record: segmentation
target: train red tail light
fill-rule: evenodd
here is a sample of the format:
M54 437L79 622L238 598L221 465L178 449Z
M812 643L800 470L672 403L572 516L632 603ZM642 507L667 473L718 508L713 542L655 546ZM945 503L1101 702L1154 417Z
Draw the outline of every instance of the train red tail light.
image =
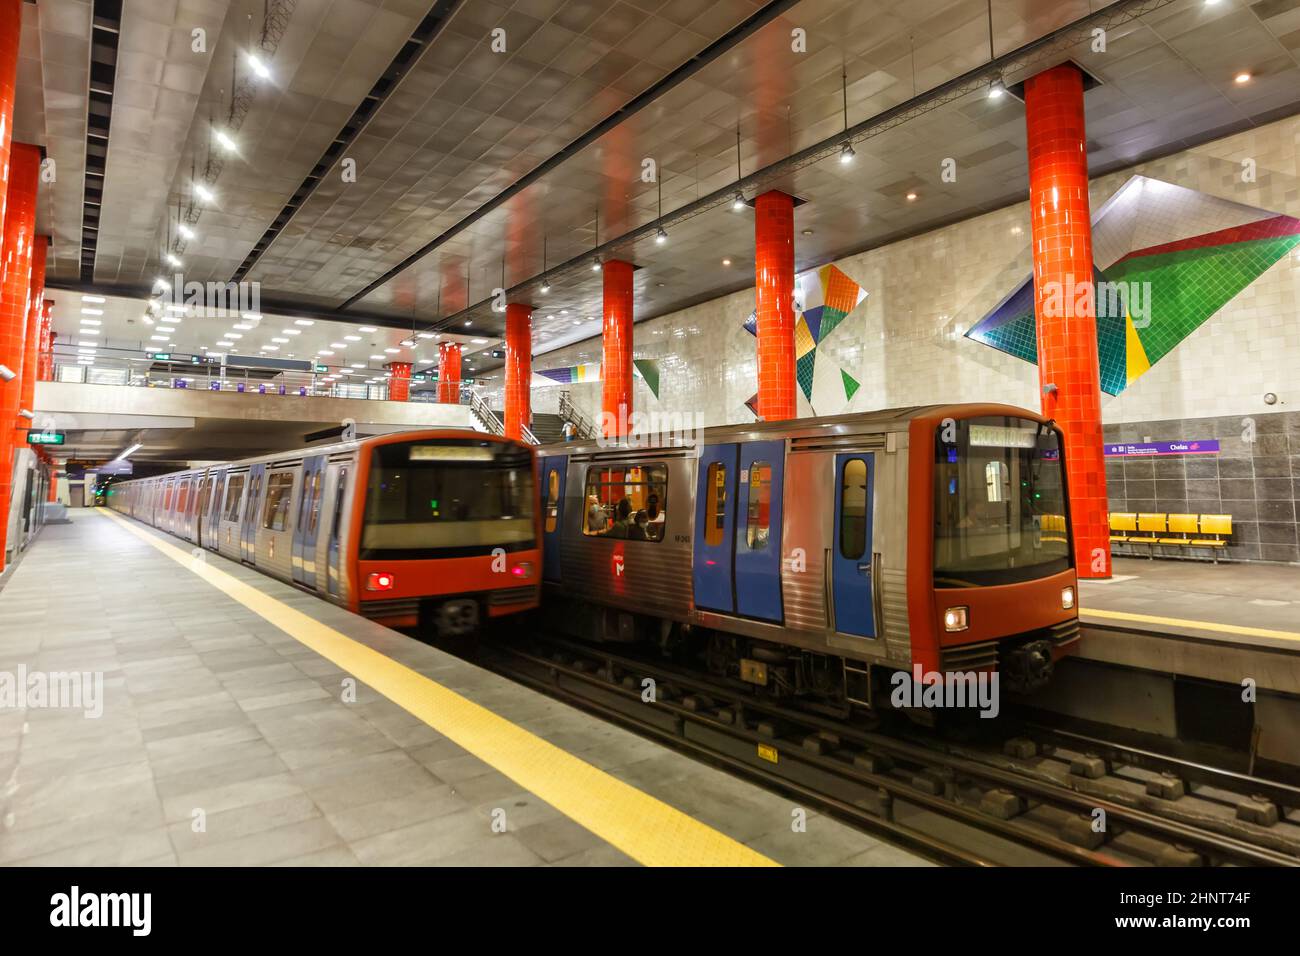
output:
M366 585L366 589L370 591L384 591L391 590L395 584L395 577L392 573L386 572L373 572L368 575Z

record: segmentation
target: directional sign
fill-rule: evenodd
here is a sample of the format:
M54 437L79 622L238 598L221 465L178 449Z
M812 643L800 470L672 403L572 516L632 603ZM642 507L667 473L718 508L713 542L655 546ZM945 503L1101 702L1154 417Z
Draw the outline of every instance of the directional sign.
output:
M65 442L65 434L61 432L56 432L33 430L28 430L27 435L27 443L33 445L63 445Z

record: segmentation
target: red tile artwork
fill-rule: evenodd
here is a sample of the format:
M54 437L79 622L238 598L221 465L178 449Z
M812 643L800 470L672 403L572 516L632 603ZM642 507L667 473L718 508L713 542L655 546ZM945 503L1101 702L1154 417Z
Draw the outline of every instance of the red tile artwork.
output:
M445 342L439 346L438 400L442 404L459 404L462 361L462 347L459 343Z
M412 366L410 362L391 362L384 367L391 373L388 382L388 398L392 401L408 401L411 378Z

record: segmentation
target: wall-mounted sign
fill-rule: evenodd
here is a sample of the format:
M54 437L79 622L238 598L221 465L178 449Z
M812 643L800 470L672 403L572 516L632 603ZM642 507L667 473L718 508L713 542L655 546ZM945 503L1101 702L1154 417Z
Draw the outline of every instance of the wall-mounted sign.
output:
M146 352L146 357L151 360L162 361L171 360L171 354L166 352Z
M65 442L65 434L61 432L55 432L35 430L27 430L27 443L33 445L63 445Z
M1221 443L1217 440L1182 440L1161 442L1106 444L1104 453L1106 457L1212 454L1219 454Z

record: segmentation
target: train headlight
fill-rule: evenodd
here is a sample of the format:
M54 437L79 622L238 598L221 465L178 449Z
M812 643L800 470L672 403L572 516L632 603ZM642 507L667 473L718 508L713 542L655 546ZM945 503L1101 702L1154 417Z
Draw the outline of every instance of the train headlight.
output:
M1061 593L1061 603L1063 609L1071 609L1075 607L1075 588L1071 586L1063 589Z
M366 589L370 591L384 591L391 590L395 584L395 577L392 573L386 572L373 572L368 575L366 585Z
M968 620L969 608L964 606L948 608L944 613L944 626L946 631L951 632L956 632L965 630L969 627Z
M510 573L517 578L526 579L531 578L533 566L530 562L521 562L510 567Z

